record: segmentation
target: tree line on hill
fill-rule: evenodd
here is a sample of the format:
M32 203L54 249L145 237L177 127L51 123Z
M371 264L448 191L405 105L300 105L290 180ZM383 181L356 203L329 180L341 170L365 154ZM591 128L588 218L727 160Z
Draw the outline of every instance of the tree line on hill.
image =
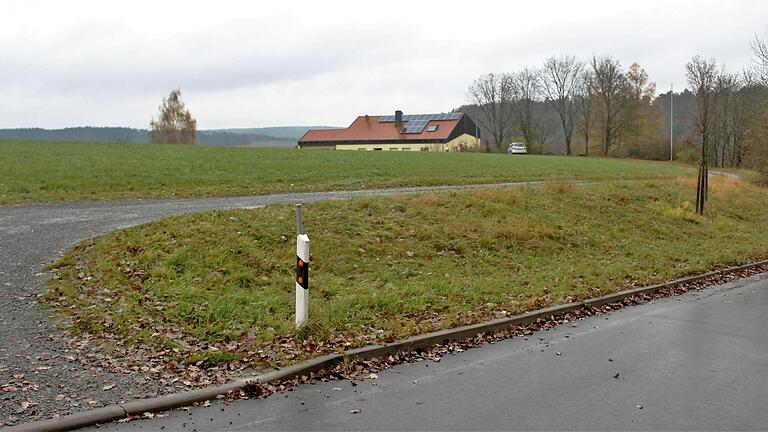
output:
M145 144L149 142L149 133L147 129L140 129L121 127L69 127L61 129L24 128L0 129L0 139L52 141L110 142ZM273 146L290 147L295 146L295 138L277 137L265 134L242 132L234 132L222 130L197 130L196 135L196 143L211 146Z
M0 139L60 141L113 142L167 144L200 144L212 146L258 146L291 147L295 146L294 137L289 137L291 133L302 134L309 128L296 127L280 128L266 128L280 136L255 133L258 129L208 130L197 130L197 123L181 99L181 91L175 88L162 100L157 118L152 118L148 129L139 129L120 127L75 127L51 130L34 128L0 129Z
M0 129L0 139L30 140L47 141L74 141L97 142L103 141L108 142L143 143L148 143L147 129L138 129L123 127L69 127L60 129L24 128Z
M708 164L725 167L755 166L764 172L768 141L768 48L766 40L756 37L752 43L754 66L739 72L729 72L715 60L703 60L697 56L686 66L689 88L677 93L668 92L656 95L656 85L637 62L625 69L618 60L610 56L595 56L584 62L571 55L558 55L547 58L539 68L526 68L513 72L484 74L472 82L467 91L467 104L458 109L471 115L480 125L484 143L489 151L502 151L513 141L525 141L530 153L557 153L569 155L594 155L664 160L670 158L670 111L674 105L673 138L675 158L687 162L699 162L703 148ZM707 78L703 84L690 75L690 66L700 66L707 65ZM706 125L701 124L704 110L707 118Z

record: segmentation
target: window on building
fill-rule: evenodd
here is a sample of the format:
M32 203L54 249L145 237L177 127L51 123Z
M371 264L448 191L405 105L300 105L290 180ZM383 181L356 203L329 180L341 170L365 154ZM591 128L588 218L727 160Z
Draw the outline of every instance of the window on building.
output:
M374 151L381 151L384 149L380 148L373 148Z
M395 147L393 147L388 149L391 151L396 151L399 149Z
M439 125L435 124L431 125L429 125L427 129L427 132L435 132L438 128Z
M412 149L409 147L404 147L403 146L402 151L409 151Z

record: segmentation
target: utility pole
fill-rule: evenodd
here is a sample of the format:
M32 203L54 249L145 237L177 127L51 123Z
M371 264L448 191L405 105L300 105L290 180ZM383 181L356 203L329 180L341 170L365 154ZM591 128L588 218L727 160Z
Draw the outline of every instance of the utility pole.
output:
M674 97L674 89L673 84L671 84L670 101L670 161L674 160L673 159L673 129L674 109L674 105L673 101Z

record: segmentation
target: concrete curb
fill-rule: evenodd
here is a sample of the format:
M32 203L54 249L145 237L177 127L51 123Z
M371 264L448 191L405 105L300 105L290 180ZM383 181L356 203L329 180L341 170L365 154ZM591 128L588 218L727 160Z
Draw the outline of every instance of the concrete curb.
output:
M359 359L363 360L392 354L398 352L405 352L453 341L468 339L478 335L534 322L539 319L567 313L586 307L595 307L618 302L635 295L652 293L661 289L698 281L713 276L730 273L768 264L768 259L743 265L683 278L660 284L621 291L581 302L568 303L496 320L433 332L384 345L372 345L319 357L294 365L252 377L240 379L226 384L114 405L51 419L18 425L3 430L9 432L59 432L106 423L149 412L158 412L177 408L212 399L232 391L240 390L250 385L259 384L310 374L319 370L332 367L346 359Z
M113 405L88 411L46 420L27 423L12 427L7 429L7 431L42 432L66 431L92 425L106 423L118 420L126 417L125 411L119 405Z

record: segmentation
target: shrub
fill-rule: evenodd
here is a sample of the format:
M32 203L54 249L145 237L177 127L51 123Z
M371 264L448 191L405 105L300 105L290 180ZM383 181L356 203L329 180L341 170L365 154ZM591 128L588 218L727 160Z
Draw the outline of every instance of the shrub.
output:
M676 160L683 163L690 164L698 164L700 157L699 151L691 147L686 147L676 153Z

